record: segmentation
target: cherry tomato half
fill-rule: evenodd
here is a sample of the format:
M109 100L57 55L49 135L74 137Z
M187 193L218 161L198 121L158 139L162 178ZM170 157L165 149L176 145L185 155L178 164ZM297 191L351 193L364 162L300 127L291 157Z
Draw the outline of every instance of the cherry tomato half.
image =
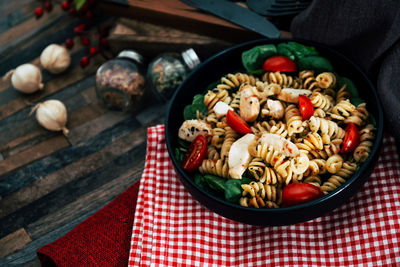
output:
M284 56L272 56L264 61L263 67L263 70L267 71L278 72L276 71L283 72L291 72L296 71L297 67L295 62L289 58Z
M232 110L228 110L226 117L227 123L232 129L241 134L253 133L252 132L252 131L248 124L237 114L233 111Z
M345 131L345 135L341 150L340 149L340 153L348 153L354 151L357 146L359 145L360 141L360 135L358 130L356 126L352 123L348 123Z
M183 169L189 171L193 171L197 169L201 164L207 154L207 142L206 138L202 135L198 135L192 142L183 158L181 165Z
M299 95L298 102L299 108L303 121L306 120L308 120L314 113L314 107L311 101L307 96L303 95Z
M324 196L324 193L317 187L311 184L305 183L293 183L284 187L284 188L282 192L282 204L286 207L293 206L305 203L314 200L323 196Z

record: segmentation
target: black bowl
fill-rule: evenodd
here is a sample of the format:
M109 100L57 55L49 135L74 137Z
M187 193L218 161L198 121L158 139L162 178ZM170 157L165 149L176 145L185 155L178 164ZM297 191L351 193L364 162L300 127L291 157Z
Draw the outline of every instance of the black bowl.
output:
M196 200L212 211L229 219L247 224L264 226L289 225L310 220L319 217L340 206L354 195L366 181L372 172L378 159L383 133L383 117L382 108L375 89L371 82L359 67L340 53L326 46L313 42L294 39L260 39L237 45L218 53L201 64L190 74L177 90L172 98L168 109L165 132L167 148L180 181ZM235 73L238 69L242 69L241 53L255 46L272 43L274 44L292 41L315 47L321 56L328 58L337 72L352 79L359 90L360 97L366 101L369 113L375 117L376 123L376 138L369 157L355 174L336 190L323 197L307 203L290 207L274 209L259 209L241 206L218 198L202 190L185 171L181 168L174 155L174 148L177 147L178 131L183 121L183 110L186 105L191 104L194 94L203 93L207 86L228 73Z

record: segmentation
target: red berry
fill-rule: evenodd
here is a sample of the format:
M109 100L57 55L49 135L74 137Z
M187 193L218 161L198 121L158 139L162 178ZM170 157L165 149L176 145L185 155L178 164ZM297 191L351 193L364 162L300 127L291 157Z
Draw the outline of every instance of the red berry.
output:
M92 11L88 10L85 15L88 20L89 20L93 19L93 15Z
M67 39L65 43L66 47L66 48L71 49L74 45L74 43L72 39Z
M76 9L74 8L70 8L69 11L68 11L71 16L76 16L78 13Z
M98 51L97 47L91 47L89 51L90 55L95 55Z
M77 35L82 33L86 28L86 24L80 24L80 25L75 27L74 30L74 34Z
M87 37L83 37L81 41L81 44L84 46L88 46L91 42L89 38Z
M35 14L37 18L40 18L43 14L43 8L39 7L35 9Z
M104 36L101 40L101 44L102 46L107 48L108 46L109 48L108 39L105 37Z
M85 56L81 58L80 62L80 66L83 68L85 68L90 62L90 60L88 56Z
M45 3L44 7L47 11L51 11L53 7L51 2L49 1Z
M65 1L64 0L61 4L61 8L65 11L68 11L70 7L69 2Z

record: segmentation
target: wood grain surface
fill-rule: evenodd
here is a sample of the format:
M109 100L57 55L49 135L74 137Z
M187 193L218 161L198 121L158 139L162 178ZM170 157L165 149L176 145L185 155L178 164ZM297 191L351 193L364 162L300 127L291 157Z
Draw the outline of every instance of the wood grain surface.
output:
M79 37L74 37L73 28L83 22L62 11L59 3L54 2L54 10L45 13L39 20L35 18L34 11L42 2L34 0L17 0L13 1L0 1L0 76L24 63L32 63L40 67L39 58L41 51L51 43L63 43L68 38L74 38L75 45L71 51L72 64L63 74L54 75L42 69L43 78L45 85L44 90L30 95L19 93L6 81L0 81L0 266L40 266L35 252L43 246L59 238L112 200L128 187L140 179L143 170L146 150L146 133L149 126L164 123L167 104L151 100L140 111L124 113L107 110L96 97L94 75L97 69L105 60L100 54L91 59L89 66L83 69L78 65L81 57L88 54L89 47L81 47ZM113 26L109 38L111 56L126 48L134 49L143 54L148 60L160 53L170 51L178 52L193 47L202 60L236 43L253 38L254 34L236 26L188 7L177 1L129 1L136 5L137 19L120 18L118 13L121 7L108 2L101 4L94 20L88 21L89 33L93 35L98 25ZM34 116L28 116L34 105L49 99L59 99L67 106L69 135L65 136L60 132L51 132L40 126ZM209 33L211 24L216 32L242 33L241 37L229 38ZM187 20L191 16L191 31L184 31L184 27L173 27Z

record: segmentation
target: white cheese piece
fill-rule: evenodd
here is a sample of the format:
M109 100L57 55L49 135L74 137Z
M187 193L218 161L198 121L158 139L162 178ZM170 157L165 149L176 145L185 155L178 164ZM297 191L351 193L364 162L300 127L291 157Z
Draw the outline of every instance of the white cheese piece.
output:
M232 110L233 112L233 108L229 106L229 105L224 102L218 101L213 108L214 111L218 118L220 118L226 115L228 111L228 110Z
M247 168L252 158L248 150L248 147L251 142L257 138L254 134L247 134L242 137L233 143L230 149L228 158L229 174L231 178L237 179L241 179L243 174Z

